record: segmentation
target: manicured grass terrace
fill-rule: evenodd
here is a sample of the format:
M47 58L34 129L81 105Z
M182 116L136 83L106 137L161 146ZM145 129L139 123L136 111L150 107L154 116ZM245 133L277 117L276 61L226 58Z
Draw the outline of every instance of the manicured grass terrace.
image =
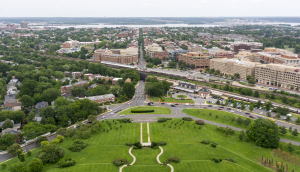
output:
M170 109L166 107L150 106L135 106L137 107L132 107L128 109L122 111L118 114L131 115L149 114L171 114L171 110ZM154 110L154 112L144 113L131 113L131 110Z

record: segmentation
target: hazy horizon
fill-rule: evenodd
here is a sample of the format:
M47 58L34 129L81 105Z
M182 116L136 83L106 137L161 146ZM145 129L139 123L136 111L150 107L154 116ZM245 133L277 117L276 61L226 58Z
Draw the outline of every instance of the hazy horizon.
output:
M183 17L299 17L298 5L300 5L300 1L294 0L250 0L242 2L237 0L228 0L225 2L221 0L196 0L176 1L166 0L162 1L156 0L148 0L144 1L134 0L126 0L128 1L118 0L107 1L91 0L82 1L76 0L66 0L62 1L58 0L47 1L29 0L25 1L21 0L2 0L0 8L0 17L105 17Z

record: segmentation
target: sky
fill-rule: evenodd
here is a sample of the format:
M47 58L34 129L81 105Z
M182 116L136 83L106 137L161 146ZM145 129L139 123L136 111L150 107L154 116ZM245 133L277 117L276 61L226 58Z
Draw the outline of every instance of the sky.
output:
M300 13L299 8L300 4L300 0L220 0L41 0L0 0L0 17L102 17L106 16L107 17L270 17L287 16L300 17Z

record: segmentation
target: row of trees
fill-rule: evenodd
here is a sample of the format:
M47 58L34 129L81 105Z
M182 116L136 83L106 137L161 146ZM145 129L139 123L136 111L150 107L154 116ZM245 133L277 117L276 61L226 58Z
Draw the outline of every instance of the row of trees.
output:
M170 83L164 80L162 81L158 81L156 77L147 77L146 80L145 91L148 95L153 96L159 97L165 95L169 90L172 83Z

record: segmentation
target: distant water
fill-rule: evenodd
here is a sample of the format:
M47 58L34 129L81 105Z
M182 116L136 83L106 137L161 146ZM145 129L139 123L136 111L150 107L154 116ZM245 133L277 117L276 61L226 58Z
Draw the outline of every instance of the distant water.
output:
M197 25L179 24L170 24L152 25L110 25L100 24L98 25L69 25L59 26L47 26L50 27L54 27L58 28L63 29L71 27L78 28L103 28L107 27L108 28L125 27L137 28L148 27L216 27L221 25L217 25L201 24ZM43 28L45 26L38 26L36 27L41 27Z
M63 29L71 27L78 28L103 28L107 27L107 28L126 27L136 28L149 27L216 27L223 26L238 25L235 23L231 23L219 22L221 23L211 24L190 24L192 25L186 24L165 24L147 25L108 25L104 24L86 25L73 25L55 26L47 26L50 27L54 27L58 28ZM284 24L288 24L292 26L295 26L300 25L300 23L280 23L276 22L272 23L265 23L259 22L261 23L245 23L245 25L273 25ZM43 28L45 26L35 26ZM242 24L237 24L240 25Z

